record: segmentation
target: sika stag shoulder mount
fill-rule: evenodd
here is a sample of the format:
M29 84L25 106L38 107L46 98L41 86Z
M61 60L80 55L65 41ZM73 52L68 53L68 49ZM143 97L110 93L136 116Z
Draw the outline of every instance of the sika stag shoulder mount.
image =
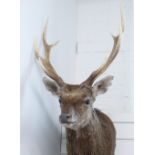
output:
M119 51L121 42L122 34L124 31L124 23L122 15L121 18L120 31L117 36L113 36L114 44L111 52L106 62L99 67L99 68L92 72L90 76L79 85L68 84L59 76L50 62L50 50L58 43L52 44L48 44L46 40L47 23L43 32L42 39L45 52L44 58L39 55L39 49L37 45L35 47L35 55L38 62L42 69L49 78L43 78L43 82L47 88L52 94L57 96L59 100L61 110L61 114L59 118L61 124L66 127L67 141L67 151L68 155L114 155L116 137L114 125L108 116L107 116L102 112L94 108L93 109L93 104L96 98L99 94L104 94L107 90L110 85L112 80L113 80L113 76L108 76L99 81L94 83L97 78L102 74L103 74L108 67L113 61L117 55Z

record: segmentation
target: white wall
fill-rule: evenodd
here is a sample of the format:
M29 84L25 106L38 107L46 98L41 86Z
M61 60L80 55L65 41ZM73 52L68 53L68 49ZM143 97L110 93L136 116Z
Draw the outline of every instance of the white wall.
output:
M53 50L52 55L52 63L63 78L66 82L72 82L74 77L74 66L75 46L76 40L75 36L76 32L75 29L76 25L75 14L75 0L21 0L21 155L56 155L60 154L60 126L58 121L58 117L60 113L59 106L57 101L51 94L47 92L42 82L43 74L40 69L36 64L34 60L33 53L33 43L35 38L37 38L39 42L41 38L41 34L46 19L49 18L48 35L48 41L53 42L59 40L60 42L57 47Z

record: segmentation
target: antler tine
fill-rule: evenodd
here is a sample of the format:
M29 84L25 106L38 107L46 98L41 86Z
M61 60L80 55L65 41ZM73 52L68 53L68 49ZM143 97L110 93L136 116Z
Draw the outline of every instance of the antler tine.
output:
M83 82L82 81L82 85L87 85L91 86L93 83L97 78L99 76L106 71L106 70L113 61L117 55L119 51L121 42L122 35L124 31L124 20L122 6L121 9L121 21L119 34L116 36L112 36L114 41L114 44L111 52L105 63L100 66L97 70L93 71L89 77Z
M58 40L57 42L53 44L51 43L52 44L47 43L46 36L47 31L47 27L48 23L46 21L46 25L45 25L42 37L43 43L45 50L45 59L49 61L51 60L49 60L50 58L50 52L52 48L58 44Z
M39 53L39 48L37 42L35 42L34 50L35 52L35 56L39 64L43 70L49 77L55 81L56 81L59 86L63 86L64 85L64 81L62 79L57 73L52 65L51 66L50 59L50 52L53 47L57 45L58 42L57 42L53 44L48 44L46 38L47 27L47 23L46 22L42 36L43 44L45 52L45 54L44 58L41 57Z

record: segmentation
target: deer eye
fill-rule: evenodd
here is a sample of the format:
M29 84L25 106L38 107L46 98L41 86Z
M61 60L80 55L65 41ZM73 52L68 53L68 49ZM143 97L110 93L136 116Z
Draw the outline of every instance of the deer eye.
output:
M90 103L90 100L88 99L83 102L87 105L91 104Z

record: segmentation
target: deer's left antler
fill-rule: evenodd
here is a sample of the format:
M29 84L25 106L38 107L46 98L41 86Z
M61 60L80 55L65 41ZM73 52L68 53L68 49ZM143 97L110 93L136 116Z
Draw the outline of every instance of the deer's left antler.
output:
M112 36L114 41L114 44L111 52L105 63L100 66L97 70L93 71L89 77L83 82L82 83L81 85L86 85L91 86L93 83L97 78L98 77L106 71L106 70L113 61L117 55L119 51L120 48L122 35L124 31L124 19L123 12L121 9L121 21L119 34L116 36Z

